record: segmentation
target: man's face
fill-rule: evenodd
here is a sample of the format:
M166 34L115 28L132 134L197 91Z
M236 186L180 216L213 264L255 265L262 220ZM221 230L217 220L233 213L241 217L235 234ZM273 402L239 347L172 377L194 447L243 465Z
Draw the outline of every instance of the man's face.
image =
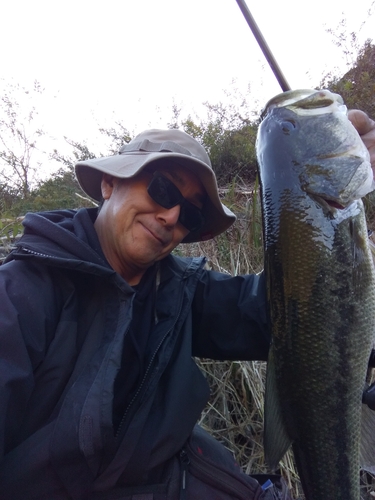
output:
M145 171L132 179L121 180L107 175L103 175L102 190L104 201L95 224L104 253L112 267L118 272L131 284L136 284L149 266L168 255L187 235L189 231L178 220L180 213L180 205L167 209L156 203L148 194L147 188L154 174ZM166 177L174 183L184 197L198 208L202 208L205 196L205 190L198 178L190 171L178 166L157 168Z

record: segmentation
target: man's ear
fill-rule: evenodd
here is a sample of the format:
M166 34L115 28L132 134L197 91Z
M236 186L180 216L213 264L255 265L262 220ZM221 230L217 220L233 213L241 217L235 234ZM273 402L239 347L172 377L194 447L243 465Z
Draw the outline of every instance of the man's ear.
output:
M101 190L103 199L105 200L109 199L113 191L114 187L114 177L108 174L103 174L102 180L101 183Z

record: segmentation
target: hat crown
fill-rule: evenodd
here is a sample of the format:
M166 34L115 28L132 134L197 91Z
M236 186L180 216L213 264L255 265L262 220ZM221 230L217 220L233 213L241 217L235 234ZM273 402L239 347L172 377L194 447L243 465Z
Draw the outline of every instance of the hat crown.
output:
M153 152L171 152L193 157L203 162L212 170L211 161L204 147L195 139L186 133L176 129L161 130L157 129L150 129L139 134L128 143L121 147L118 154L125 154L138 151Z

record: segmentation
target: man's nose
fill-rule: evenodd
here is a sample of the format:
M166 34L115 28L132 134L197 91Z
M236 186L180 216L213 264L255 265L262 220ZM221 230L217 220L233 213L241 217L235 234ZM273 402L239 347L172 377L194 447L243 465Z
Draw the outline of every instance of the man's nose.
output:
M160 209L158 213L158 219L165 225L169 226L173 226L177 224L180 214L180 205L175 205L175 206L169 209L163 208Z

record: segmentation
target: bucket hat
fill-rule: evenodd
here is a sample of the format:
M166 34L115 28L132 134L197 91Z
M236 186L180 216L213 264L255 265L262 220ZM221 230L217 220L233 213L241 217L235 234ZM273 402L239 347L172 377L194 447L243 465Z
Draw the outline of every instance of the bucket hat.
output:
M101 201L101 181L103 172L119 178L131 178L155 161L166 160L189 170L198 177L205 189L207 197L203 210L205 222L202 228L197 231L191 232L182 241L186 243L208 240L225 231L235 220L236 216L220 201L216 179L207 151L194 138L182 131L175 129L164 130L152 129L141 133L129 142L121 147L118 154L110 156L80 161L75 166L76 177L81 187L86 194L97 201Z

